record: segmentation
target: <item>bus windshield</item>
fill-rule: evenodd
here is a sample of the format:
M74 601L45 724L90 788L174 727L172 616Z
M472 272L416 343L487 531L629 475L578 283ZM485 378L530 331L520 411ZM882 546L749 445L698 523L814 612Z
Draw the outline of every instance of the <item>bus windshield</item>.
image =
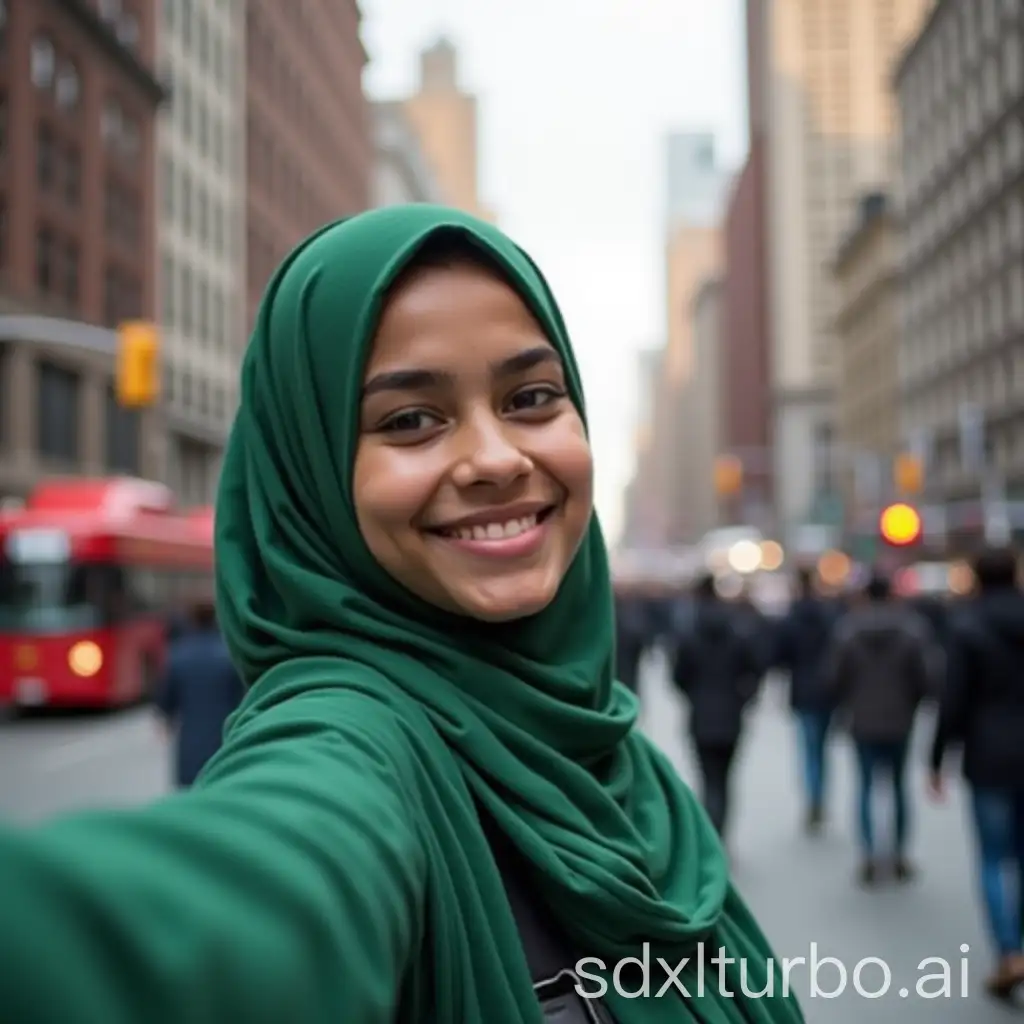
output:
M111 591L108 568L101 565L78 564L70 560L52 561L13 561L0 557L0 632L48 633L99 628L111 619L110 603Z

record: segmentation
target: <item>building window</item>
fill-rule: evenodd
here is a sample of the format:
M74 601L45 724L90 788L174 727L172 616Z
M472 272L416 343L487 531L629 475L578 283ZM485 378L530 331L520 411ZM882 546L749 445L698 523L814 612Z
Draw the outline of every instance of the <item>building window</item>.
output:
M192 130L192 93L188 83L182 83L180 94L181 102L179 110L182 135L187 140L191 140Z
M181 38L186 49L191 46L193 33L193 4L192 0L180 0L181 28Z
M164 215L169 219L173 218L175 210L175 184L174 165L172 159L168 156L164 156L162 163L162 194Z
M133 275L123 272L118 267L109 266L104 274L104 322L108 327L115 328L123 322L136 319L141 316L141 288L139 282Z
M163 309L163 321L166 326L173 326L175 322L175 297L174 293L175 279L175 269L173 257L168 253L164 253L161 264L161 276L160 286L162 291Z
M58 287L65 302L72 307L77 307L79 299L79 247L74 241L66 241L63 248L63 259L62 278Z
M63 178L63 194L65 202L72 207L77 207L81 197L81 157L78 148L70 145L64 152L64 157L62 166Z
M56 175L56 144L52 129L43 122L37 126L36 137L36 174L37 182L44 190L48 191L53 187Z
M190 336L193 331L193 276L189 267L183 267L182 272L180 297L180 324L184 333Z
M44 292L48 292L53 288L56 278L56 244L53 232L47 227L42 227L37 230L36 243L36 257L35 278L37 287Z
M66 462L77 462L79 457L79 410L80 380L77 374L48 363L40 363L38 367L37 386L37 446L40 457Z
M181 225L183 232L187 235L191 234L192 220L192 184L191 177L188 171L186 170L182 171L181 185Z
M73 63L68 62L63 64L57 76L55 87L55 97L57 105L61 110L68 112L75 110L78 106L81 93L80 77L76 67Z
M209 286L207 281L200 279L197 286L197 318L198 322L197 333L201 341L206 345L210 339L210 303Z
M204 189L200 188L197 203L197 235L200 242L205 245L208 240L210 230L209 221L209 199L207 194Z
M108 472L115 474L120 473L135 476L141 475L140 457L141 424L138 410L123 407L118 401L115 388L111 385L106 388L105 433L105 461Z
M44 36L37 36L32 44L30 58L30 74L32 82L36 87L42 90L47 90L52 87L56 68L56 54L53 44L49 38Z

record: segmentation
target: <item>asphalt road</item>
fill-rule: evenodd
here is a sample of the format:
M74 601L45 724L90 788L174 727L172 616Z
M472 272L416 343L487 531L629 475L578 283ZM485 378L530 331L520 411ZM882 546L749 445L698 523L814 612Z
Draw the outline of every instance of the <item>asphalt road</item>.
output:
M1024 1019L1023 1015L991 1002L981 988L991 962L977 903L967 818L956 788L947 806L933 806L923 796L924 771L917 769L914 782L918 879L910 885L865 892L855 885L854 809L850 750L838 740L832 753L832 821L824 836L813 839L801 834L794 736L780 693L768 689L753 719L737 774L732 849L736 882L763 924L779 958L802 958L788 975L803 1004L809 1024L861 1024L868 1013L884 1024L987 1024ZM147 709L111 715L17 721L0 724L0 818L26 824L57 813L86 807L139 804L167 790L167 749ZM672 757L686 779L695 777L683 742L685 716L656 658L644 672L644 728ZM918 967L929 956L949 964L949 994L926 999L916 991L921 977L943 970L935 961ZM809 963L814 958L837 957L845 972L845 988L834 998L826 998L841 982L840 968L823 962L817 972L818 993L814 994ZM891 974L887 994L869 999L885 982L883 967L868 958L880 958ZM939 982L924 981L925 992L937 991Z

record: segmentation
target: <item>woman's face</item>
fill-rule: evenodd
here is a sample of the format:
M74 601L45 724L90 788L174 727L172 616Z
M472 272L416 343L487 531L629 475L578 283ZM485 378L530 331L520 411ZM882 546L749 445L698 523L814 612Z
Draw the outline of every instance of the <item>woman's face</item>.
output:
M360 529L373 555L392 576L430 604L484 621L509 621L541 611L554 597L587 529L592 511L592 459L581 419L568 395L561 360L513 289L484 270L469 265L418 272L396 291L382 316L365 375L354 480L355 503Z

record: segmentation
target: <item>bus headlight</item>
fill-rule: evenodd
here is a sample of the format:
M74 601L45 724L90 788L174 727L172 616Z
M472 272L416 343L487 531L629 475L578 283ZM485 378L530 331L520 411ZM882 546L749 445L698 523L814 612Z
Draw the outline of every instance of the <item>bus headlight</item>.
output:
M82 641L73 645L68 652L68 664L71 671L81 677L92 677L100 671L103 663L103 655L99 646L91 641Z

